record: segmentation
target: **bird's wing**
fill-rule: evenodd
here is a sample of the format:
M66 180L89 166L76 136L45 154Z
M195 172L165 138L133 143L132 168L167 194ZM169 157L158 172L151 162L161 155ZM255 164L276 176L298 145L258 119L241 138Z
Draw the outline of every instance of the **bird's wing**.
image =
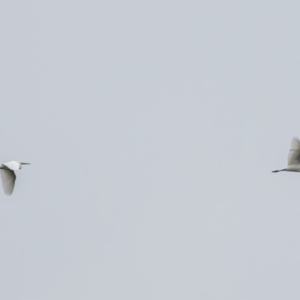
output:
M15 182L16 178L14 171L7 169L0 169L1 176L4 193L7 195L11 195L14 189Z
M292 138L292 139L290 148L288 158L288 165L299 164L300 162L300 142L299 138L295 137Z

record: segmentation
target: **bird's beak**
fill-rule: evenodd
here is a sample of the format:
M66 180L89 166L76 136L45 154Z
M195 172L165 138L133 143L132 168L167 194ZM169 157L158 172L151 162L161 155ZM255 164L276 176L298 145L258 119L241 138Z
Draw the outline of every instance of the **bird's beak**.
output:
M30 165L30 163L26 163L22 162L22 165Z

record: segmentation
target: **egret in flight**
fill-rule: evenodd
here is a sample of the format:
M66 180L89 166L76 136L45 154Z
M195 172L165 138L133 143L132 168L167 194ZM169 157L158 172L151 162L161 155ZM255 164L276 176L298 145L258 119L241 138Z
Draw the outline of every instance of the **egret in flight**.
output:
M11 162L7 162L1 165L0 170L2 182L3 189L5 194L9 196L10 195L11 195L14 189L15 182L16 178L16 176L14 171L17 170L22 169L22 166L25 165L31 165L28 163L13 161L9 161Z
M298 137L293 137L292 139L290 148L288 156L288 164L286 168L284 169L271 171L274 173L282 171L299 172L300 172L300 141Z

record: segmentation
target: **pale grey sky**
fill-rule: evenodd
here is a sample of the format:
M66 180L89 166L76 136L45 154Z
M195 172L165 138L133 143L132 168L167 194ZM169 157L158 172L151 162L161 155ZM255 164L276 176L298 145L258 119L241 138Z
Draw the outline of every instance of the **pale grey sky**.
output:
M300 174L272 174L271 170L285 167L291 137L300 134L300 72L300 1L20 1L1 1L0 12L1 147L0 161L18 160L33 163L17 173L17 185L11 198L0 192L0 299L7 300L99 300L187 300L298 300L300 296L300 209Z

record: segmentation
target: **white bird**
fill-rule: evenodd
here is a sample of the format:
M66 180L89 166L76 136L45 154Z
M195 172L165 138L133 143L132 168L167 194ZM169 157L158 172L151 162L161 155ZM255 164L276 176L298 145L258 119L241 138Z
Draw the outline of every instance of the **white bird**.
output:
M288 164L286 168L281 170L276 170L272 171L273 173L283 171L300 172L300 141L298 137L293 137L292 139L290 148L288 156Z
M16 176L14 171L17 170L22 169L22 166L25 165L31 165L28 163L13 161L9 161L11 162L7 162L1 165L0 170L2 182L3 189L5 194L9 196L10 195L11 195L14 189L15 182L16 178Z

